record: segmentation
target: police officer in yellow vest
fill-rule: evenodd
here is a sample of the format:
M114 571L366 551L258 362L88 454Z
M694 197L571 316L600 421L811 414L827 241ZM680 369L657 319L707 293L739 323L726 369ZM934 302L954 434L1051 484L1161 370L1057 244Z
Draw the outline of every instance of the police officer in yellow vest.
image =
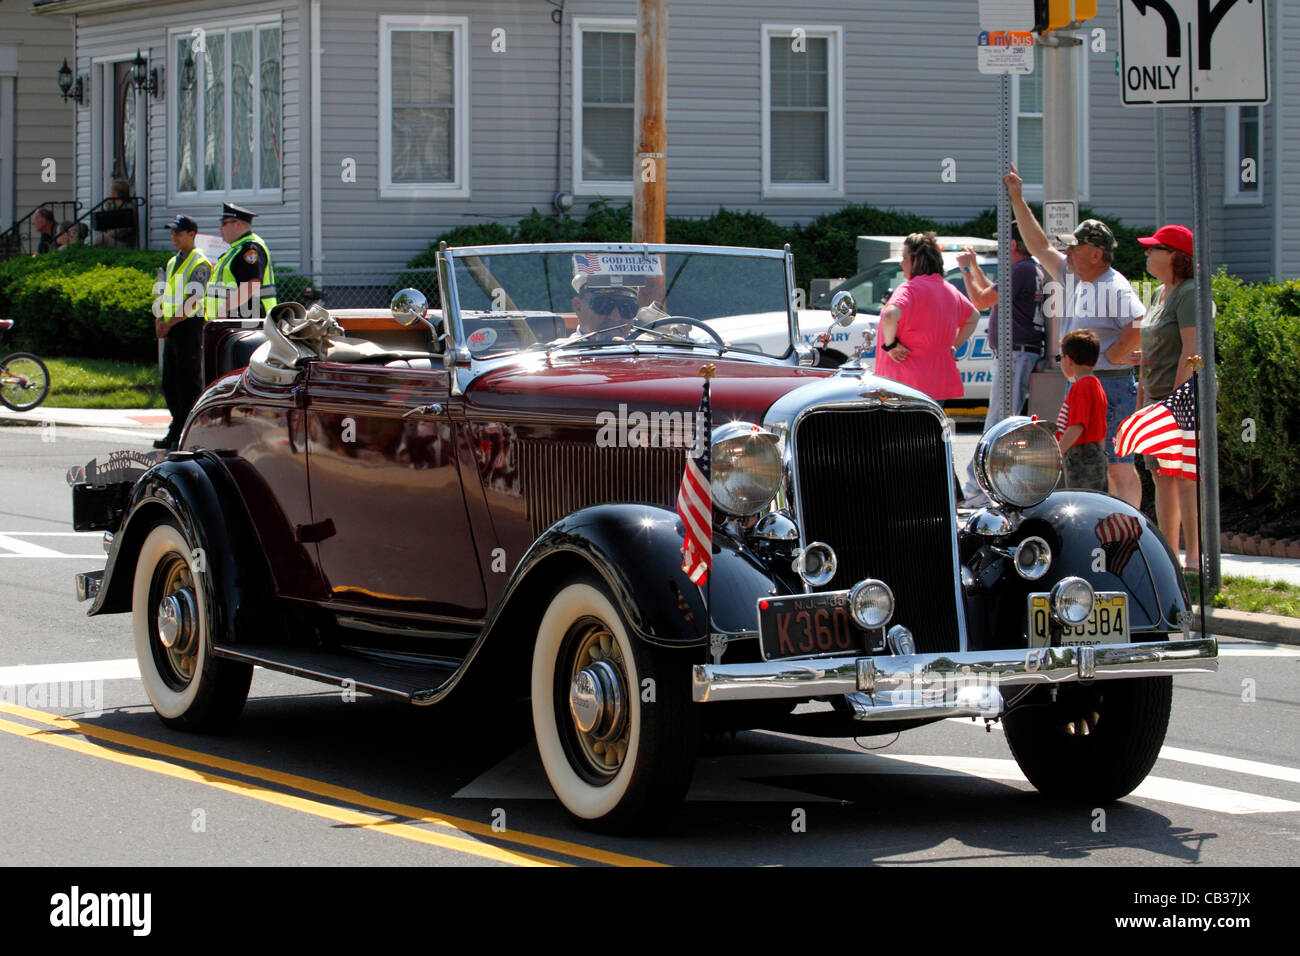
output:
M255 214L234 204L224 203L221 219L221 236L230 246L217 262L208 285L204 308L205 319L263 319L276 304L275 278L270 256L265 243L252 230L251 223Z
M179 215L168 223L176 253L168 262L164 274L164 284L155 320L156 337L163 339L163 391L172 419L167 436L153 443L156 448L177 448L184 424L202 389L200 355L202 332L204 292L212 271L211 262L194 246L198 224L189 216Z

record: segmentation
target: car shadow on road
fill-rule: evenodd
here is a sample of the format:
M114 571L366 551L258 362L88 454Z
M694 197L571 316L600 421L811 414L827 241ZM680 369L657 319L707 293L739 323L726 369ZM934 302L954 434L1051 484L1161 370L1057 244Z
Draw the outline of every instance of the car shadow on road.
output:
M528 701L448 703L424 710L396 701L311 689L304 692L251 697L236 727L224 734L202 735L167 729L151 712L138 708L111 710L86 723L232 761L467 820L489 821L500 806L508 809L512 827L645 858L684 865L853 865L1093 863L1197 863L1213 833L1199 832L1131 801L1098 808L1054 805L1022 784L922 766L872 767L873 756L813 745L792 754L782 742L765 744L755 734L705 749L692 793L682 810L657 834L633 839L593 835L574 825L550 794L537 761ZM828 772L808 772L807 765L820 759L831 761ZM510 786L493 793L493 772Z

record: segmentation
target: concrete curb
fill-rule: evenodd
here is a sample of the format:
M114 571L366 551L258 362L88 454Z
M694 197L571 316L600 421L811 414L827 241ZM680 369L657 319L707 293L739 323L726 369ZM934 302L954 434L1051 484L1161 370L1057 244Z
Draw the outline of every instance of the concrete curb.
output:
M1267 642L1300 645L1300 618L1216 608L1206 608L1206 627L1210 636L1247 638ZM1192 632L1199 633L1200 621L1200 606L1193 606Z

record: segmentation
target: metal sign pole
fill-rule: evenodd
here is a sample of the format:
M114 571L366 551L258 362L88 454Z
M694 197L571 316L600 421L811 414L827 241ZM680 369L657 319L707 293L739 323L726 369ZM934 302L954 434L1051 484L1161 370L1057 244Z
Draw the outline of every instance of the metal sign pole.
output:
M1204 362L1197 410L1201 442L1198 449L1198 474L1200 478L1200 512L1202 517L1201 560L1208 588L1213 591L1221 587L1221 568L1218 454L1216 406L1217 385L1210 269L1209 218L1206 197L1206 162L1203 137L1203 107L1189 108L1191 137L1193 218L1195 222L1194 237L1194 263L1197 322L1197 348Z
M998 324L996 348L997 352L997 394L989 397L997 403L999 421L1012 416L1012 362L1013 300L1011 250L1012 211L1008 193L1000 179L1010 170L1011 79L1009 74L1004 73L999 76L999 124L996 168L998 204L998 269L997 298Z

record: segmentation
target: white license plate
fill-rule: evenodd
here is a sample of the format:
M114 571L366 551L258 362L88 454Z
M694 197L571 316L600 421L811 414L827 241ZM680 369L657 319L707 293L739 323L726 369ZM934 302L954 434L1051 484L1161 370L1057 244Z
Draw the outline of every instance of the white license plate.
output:
M1062 627L1058 645L1084 645L1129 643L1129 619L1126 593L1097 593L1093 613L1082 625ZM1030 642L1032 646L1048 646L1051 642L1052 619L1049 597L1044 594L1030 594Z

